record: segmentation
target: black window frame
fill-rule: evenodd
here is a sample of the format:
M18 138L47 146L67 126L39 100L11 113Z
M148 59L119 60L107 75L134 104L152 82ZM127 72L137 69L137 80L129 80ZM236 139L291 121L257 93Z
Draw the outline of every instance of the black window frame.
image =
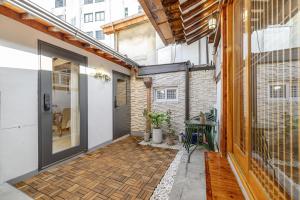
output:
M95 21L101 21L105 21L105 11L97 11L99 12L95 12ZM100 17L99 20L97 20L97 15L98 13ZM100 14L103 13L103 18L101 18L102 15Z
M95 2L92 0L84 0L84 5L94 4L93 3Z
M129 11L128 7L125 7L124 10L124 16L127 17L129 16Z
M103 31L104 30L99 30L95 31L95 38L98 40L105 40L105 35ZM103 33L98 35L102 36L100 37L99 38L97 33Z
M93 13L85 13L84 16L84 23L88 23L93 22L94 19L92 18L94 17ZM86 16L90 16L89 15L93 16L90 18L88 18L92 20L91 21L89 20L87 22L86 17Z
M66 6L66 0L55 0L55 8L61 8Z

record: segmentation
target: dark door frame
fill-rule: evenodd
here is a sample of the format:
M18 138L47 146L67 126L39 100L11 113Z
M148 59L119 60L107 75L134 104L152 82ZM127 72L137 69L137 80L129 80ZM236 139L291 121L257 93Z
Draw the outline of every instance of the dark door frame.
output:
M44 101L43 97L42 78L42 73L46 73L42 70L41 61L41 55L47 54L63 58L80 63L81 66L87 67L88 62L87 57L81 55L54 45L48 43L40 40L38 40L38 54L39 60L38 83L38 169L41 170L54 164L62 161L88 150L88 91L87 93L88 85L88 78L86 74L79 74L79 89L80 123L80 145L58 153L54 154L53 155L51 151L51 161L46 157L49 156L49 152L46 152L44 148L47 142L43 132L45 128L42 124L42 119L44 111L43 106ZM52 127L52 120L50 123L51 127ZM51 132L52 134L52 128Z
M129 90L129 112L131 112L131 99L130 95L131 91L130 86L131 88L130 84L131 85L130 79L130 75L128 75L124 73L118 71L112 70L112 91L113 89L112 94L112 123L113 121L112 126L112 140L118 139L119 138L115 138L115 111L114 113L115 107L115 89L114 82L115 84L114 75L115 74L127 77L129 78L129 86L128 84ZM131 131L131 126L129 124L129 135ZM131 118L130 121L131 123Z

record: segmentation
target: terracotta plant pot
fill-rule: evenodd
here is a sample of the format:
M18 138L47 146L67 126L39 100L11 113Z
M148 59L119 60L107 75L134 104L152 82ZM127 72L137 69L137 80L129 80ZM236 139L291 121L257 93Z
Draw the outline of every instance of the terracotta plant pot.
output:
M153 128L153 132L152 139L153 143L158 144L162 143L162 130L161 129L157 129Z
M144 135L144 140L145 142L149 142L150 140L151 133L147 132L145 132Z

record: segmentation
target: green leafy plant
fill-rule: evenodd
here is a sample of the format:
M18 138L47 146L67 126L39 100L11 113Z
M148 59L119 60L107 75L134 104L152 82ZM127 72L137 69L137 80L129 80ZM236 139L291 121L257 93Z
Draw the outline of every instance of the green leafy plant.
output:
M174 136L175 136L175 131L172 127L171 120L171 115L172 113L170 109L169 109L166 114L166 121L165 119L167 128L167 134L166 132L167 136L171 137Z
M151 121L152 126L153 124L153 128L158 129L160 129L162 125L166 120L166 115L165 113L155 112L150 112L149 111L148 116Z

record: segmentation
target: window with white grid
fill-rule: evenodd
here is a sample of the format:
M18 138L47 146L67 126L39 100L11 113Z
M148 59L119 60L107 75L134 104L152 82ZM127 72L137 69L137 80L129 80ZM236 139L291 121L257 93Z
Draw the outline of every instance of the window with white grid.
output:
M177 89L168 89L166 90L167 96L167 100L177 100Z
M158 102L175 101L179 100L178 99L178 92L177 88L157 88L159 89L155 89L155 95L154 93L155 101Z
M155 92L156 90L155 95L156 102L157 101L164 101L165 99L165 90L163 89L156 89Z

